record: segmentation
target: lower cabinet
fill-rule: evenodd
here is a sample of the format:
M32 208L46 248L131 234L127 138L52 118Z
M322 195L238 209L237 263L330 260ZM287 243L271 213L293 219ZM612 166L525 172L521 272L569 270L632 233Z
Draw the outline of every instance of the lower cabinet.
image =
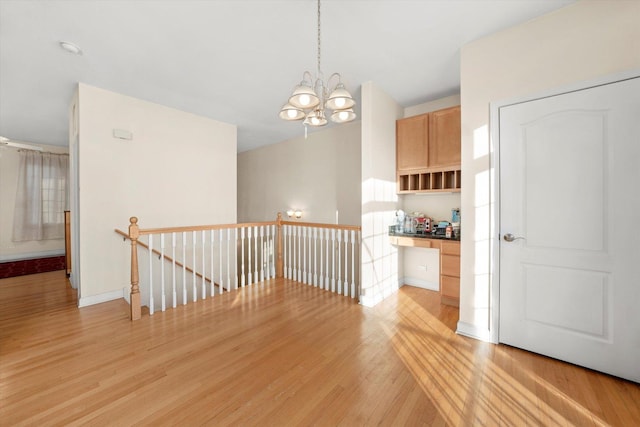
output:
M440 281L441 303L455 306L459 306L460 290L460 242L454 242L442 241L440 251Z

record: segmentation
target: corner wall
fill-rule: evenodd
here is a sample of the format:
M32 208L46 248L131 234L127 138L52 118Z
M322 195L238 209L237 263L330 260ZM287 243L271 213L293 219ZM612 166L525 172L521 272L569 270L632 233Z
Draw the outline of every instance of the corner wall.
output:
M490 103L527 96L574 83L640 67L640 1L580 1L555 12L464 46L461 59L462 145L463 191L462 195L463 237L461 245L461 296L459 332L487 340L493 330L490 282L493 267L490 250L499 230L491 231L491 219L495 208L491 195L492 171L490 161L489 119Z
M138 216L140 228L148 228L236 222L236 126L81 84L78 91L79 136L77 149L79 194L79 227L80 297L81 306L121 297L130 287L129 245L113 232L116 227L126 232L130 216ZM132 132L132 141L112 137L114 128Z
M397 291L399 284L398 279L403 275L399 270L398 250L388 242L388 228L394 217L394 211L399 208L399 201L396 193L395 146L396 131L395 127L396 119L403 117L403 109L387 94L378 88L370 81L362 85L362 146L361 150L362 180L362 230L361 261L361 281L362 285L360 303L367 306L373 306L387 296Z

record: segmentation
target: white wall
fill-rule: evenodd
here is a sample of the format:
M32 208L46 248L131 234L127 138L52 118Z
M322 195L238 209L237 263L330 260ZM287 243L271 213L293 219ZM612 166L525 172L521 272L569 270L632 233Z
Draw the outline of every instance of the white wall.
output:
M439 290L440 271L439 260L439 251L435 249L400 247L399 252L403 274L401 281L406 284L433 290ZM421 212L436 221L451 221L451 209L460 208L461 198L461 193L435 193L433 194L422 194L416 195L408 194L399 196L401 208L406 212ZM460 95L455 95L404 108L404 117L409 117L459 105L460 105Z
M462 112L462 213L463 235L461 246L461 301L458 331L481 338L488 338L491 330L490 282L492 270L489 252L495 233L491 233L490 220L493 207L490 195L489 103L527 96L580 81L640 67L640 1L580 1L555 12L466 45L462 50L461 86Z
M80 305L97 302L116 295L129 286L130 279L128 245L113 232L115 227L126 231L129 217L138 216L140 228L162 227L236 222L236 126L81 84L78 91L79 133L79 199ZM113 138L113 128L133 132L131 141Z
M19 156L17 148L0 145L0 262L12 260L34 258L46 256L56 256L64 254L64 239L57 239L37 241L17 242L12 242L14 211L19 170ZM68 149L64 147L23 142L26 144L41 147L46 151L56 153L67 153Z
M395 147L395 120L403 116L403 109L388 95L378 88L371 81L362 85L362 144L361 153L362 175L362 202L361 299L363 305L372 306L387 296L397 291L402 273L399 268L397 249L389 243L388 228L393 222L394 212L400 207L396 190Z
M361 130L360 121L332 127L321 131L310 132L306 140L303 135L304 127L299 123L301 137L244 152L238 154L238 222L274 221L278 212L282 212L284 219L288 219L285 213L287 209L300 209L303 214L302 221L336 224L336 210L339 214L338 219L340 224L351 225L360 225L360 152Z

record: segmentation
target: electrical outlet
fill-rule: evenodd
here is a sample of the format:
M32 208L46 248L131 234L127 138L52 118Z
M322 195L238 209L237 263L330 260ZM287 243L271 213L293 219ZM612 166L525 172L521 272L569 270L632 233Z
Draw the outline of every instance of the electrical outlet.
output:
M428 266L426 265L421 265L417 267L421 270L428 271Z

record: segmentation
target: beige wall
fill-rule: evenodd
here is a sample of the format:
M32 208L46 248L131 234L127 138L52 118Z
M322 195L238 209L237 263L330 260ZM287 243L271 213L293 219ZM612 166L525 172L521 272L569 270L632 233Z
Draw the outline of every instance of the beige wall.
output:
M79 131L78 150L78 181L80 186L79 199L80 305L86 305L115 297L129 287L128 246L113 232L114 228L127 229L129 216L138 216L141 228L223 223L235 223L236 216L236 127L231 125L89 86L80 83L78 95ZM122 129L133 133L132 141L113 138L113 129Z
M12 242L14 211L19 170L19 156L17 147L0 146L0 262L10 260L23 259L46 256L64 255L64 239L22 242ZM68 153L67 147L28 143L25 144L41 147L46 151L57 153Z
M396 248L389 243L388 234L388 227L393 223L394 213L400 206L396 189L395 148L395 121L403 116L403 109L387 94L378 88L370 81L362 85L362 147L361 151L362 177L362 209L361 296L360 301L363 305L372 306L387 296L397 291L402 273Z
M294 139L244 152L238 154L238 222L267 221L275 220L277 212L284 212L288 209L300 209L304 215L301 220L322 223L336 223L337 211L339 224L360 225L360 151L361 129L360 121L335 126L324 130L309 132L307 140L303 137L304 127L298 123L301 136Z
M640 67L640 1L580 1L574 4L537 19L471 43L462 49L461 69L463 190L462 197L461 298L459 332L483 338L489 338L491 313L490 276L492 264L488 253L491 245L490 220L491 208L489 122L490 103L527 96L593 78Z

